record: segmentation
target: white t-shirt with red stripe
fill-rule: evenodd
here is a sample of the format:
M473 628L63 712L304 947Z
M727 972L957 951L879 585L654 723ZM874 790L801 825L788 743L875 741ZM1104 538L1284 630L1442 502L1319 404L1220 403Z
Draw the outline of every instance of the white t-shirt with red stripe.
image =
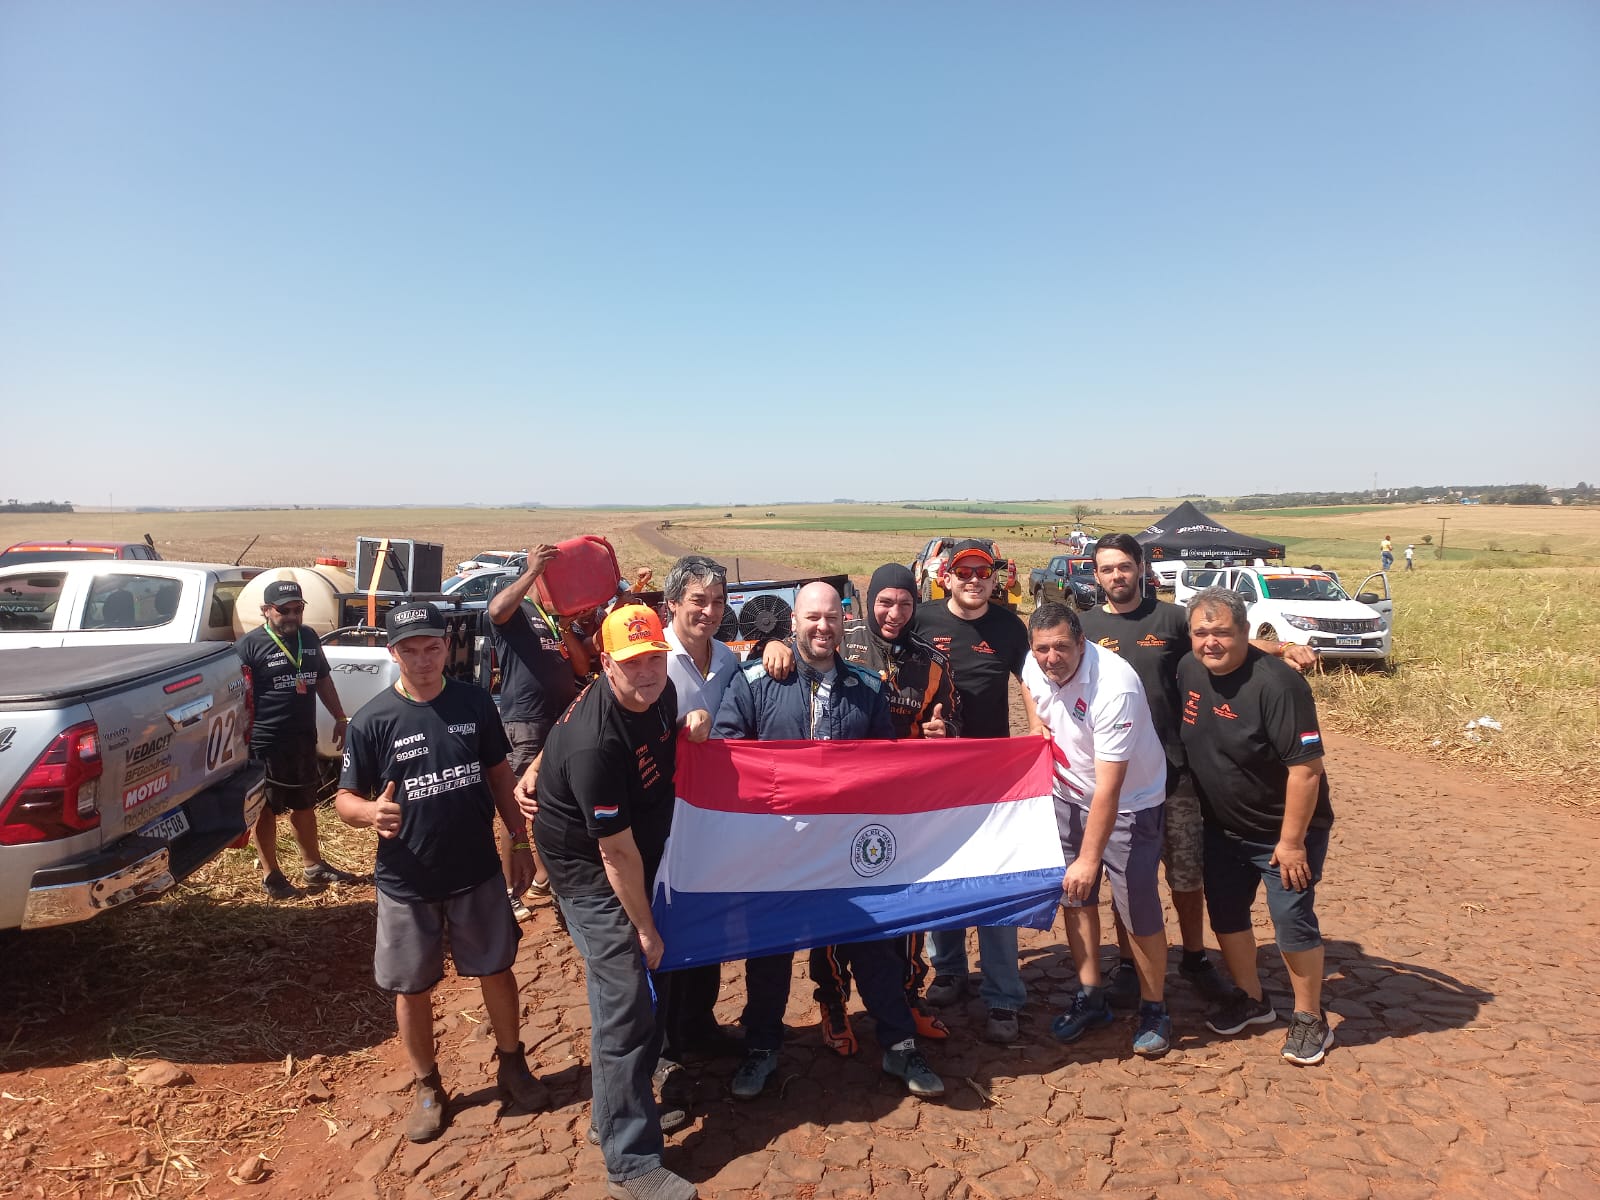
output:
M1129 763L1117 807L1120 812L1140 811L1164 803L1167 774L1166 757L1153 723L1143 687L1133 668L1117 656L1085 640L1083 658L1075 675L1059 688L1047 677L1030 652L1023 669L1022 682L1029 690L1042 721L1050 728L1056 749L1054 787L1057 796L1086 808L1091 802L1096 787L1095 759Z

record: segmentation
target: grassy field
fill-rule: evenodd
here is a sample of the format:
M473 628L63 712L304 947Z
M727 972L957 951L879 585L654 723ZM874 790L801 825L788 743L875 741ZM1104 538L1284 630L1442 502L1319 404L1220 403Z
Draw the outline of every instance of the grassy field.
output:
M1292 562L1332 566L1352 586L1377 567L1377 544L1385 533L1418 544L1416 572L1391 574L1396 604L1394 668L1388 672L1333 669L1314 682L1327 726L1417 754L1451 761L1492 774L1529 793L1600 806L1600 509L1421 505L1228 514L1227 525L1286 542ZM352 555L357 535L384 535L442 542L448 564L484 548L515 548L590 532L610 538L626 570L649 565L660 573L670 560L637 532L673 522L663 536L731 563L740 555L786 563L811 573L848 572L861 580L883 561L907 561L935 533L975 534L994 538L1024 573L1051 557L1050 527L1070 528L1069 517L1014 510L979 513L854 504L635 511L550 509L332 510L0 516L0 547L25 538L139 538L148 531L165 557L231 561L259 534L245 561L260 566L303 564L320 554ZM1149 516L1092 516L1101 532L1142 529ZM1466 736L1466 721L1488 715L1504 726L1475 741ZM1097 508L1170 508L1172 501L1086 501ZM1449 517L1445 557L1420 539ZM1073 501L1050 506L1066 514Z

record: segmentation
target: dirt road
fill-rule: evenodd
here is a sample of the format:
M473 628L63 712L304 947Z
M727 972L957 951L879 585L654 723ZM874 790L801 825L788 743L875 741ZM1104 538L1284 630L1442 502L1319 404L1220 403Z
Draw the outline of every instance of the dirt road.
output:
M1047 1033L1074 980L1060 932L1023 935L1029 1010L1018 1045L986 1045L976 1004L953 1015L954 1038L929 1056L952 1087L946 1103L917 1104L879 1075L869 1020L857 1013L862 1055L842 1062L821 1047L806 981L796 976L780 1087L744 1106L725 1094L732 1063L701 1066L697 1119L669 1140L668 1161L713 1197L1013 1198L1057 1195L1365 1197L1600 1195L1595 946L1600 943L1593 818L1485 787L1348 738L1331 738L1329 763L1338 815L1321 902L1338 1042L1323 1066L1299 1070L1278 1058L1283 1025L1228 1040L1206 1032L1197 1000L1171 976L1177 1046L1161 1062L1130 1055L1130 1020L1064 1048ZM475 987L448 978L436 1006L445 1080L461 1097L448 1135L427 1148L399 1141L407 1084L386 1007L369 988L370 890L356 888L341 905L253 910L249 937L233 919L205 924L199 904L165 976L126 983L149 959L119 960L117 940L63 932L9 941L0 991L0 1039L10 1068L0 1082L0 1195L241 1195L226 1175L261 1151L271 1162L249 1194L266 1198L602 1197L604 1168L587 1143L587 1014L580 961L542 905L528 927L518 960L530 1057L552 1095L548 1112L502 1115L493 1099L488 1032ZM108 1050L169 1059L197 1082L146 1089ZM732 1022L743 1000L740 971L727 967L720 1013ZM127 938L162 911L148 908L110 918ZM1270 993L1288 995L1280 962L1262 952ZM316 923L293 957L282 952L294 926Z
M793 578L806 575L805 571L784 564L741 556L731 559L721 554L712 555L728 569L730 580L768 580ZM663 554L674 559L697 550L695 546L685 544L671 537L656 524L647 522L635 526L633 531L638 538ZM693 540L692 530L685 529L680 535Z

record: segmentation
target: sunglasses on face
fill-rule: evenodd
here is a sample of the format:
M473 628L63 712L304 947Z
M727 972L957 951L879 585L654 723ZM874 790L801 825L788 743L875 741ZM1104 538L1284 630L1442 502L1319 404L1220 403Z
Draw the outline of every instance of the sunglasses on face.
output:
M960 581L969 581L973 579L984 580L990 579L993 573L992 567L986 566L978 566L974 567L962 566L952 567L952 572Z

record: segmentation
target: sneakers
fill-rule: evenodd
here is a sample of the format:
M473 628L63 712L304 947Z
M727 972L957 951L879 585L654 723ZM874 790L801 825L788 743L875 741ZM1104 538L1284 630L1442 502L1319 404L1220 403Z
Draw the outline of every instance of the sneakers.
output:
M842 1005L823 1001L818 1003L821 1011L820 1027L823 1043L842 1057L851 1057L859 1052L859 1044L851 1026L849 1018Z
M731 1092L737 1098L748 1100L757 1098L764 1089L768 1080L775 1072L778 1066L778 1052L773 1050L752 1050L747 1056L734 1075L731 1085Z
M1080 989L1075 996L1071 1008L1052 1022L1051 1031L1058 1040L1068 1043L1078 1040L1091 1030L1111 1024L1115 1019L1102 990L1096 1000L1092 1002L1087 989Z
M925 992L925 1002L935 1007L946 1007L959 1001L965 993L967 981L964 976L938 974Z
M1298 1065L1313 1065L1321 1062L1334 1041L1334 1034L1326 1022L1324 1014L1295 1011L1291 1017L1290 1024L1282 1052L1282 1057Z
M1008 1044L1016 1042L1019 1037L1018 1014L1013 1010L1002 1008L991 1008L988 1013L985 1034L985 1039L993 1043Z
M909 1006L918 1038L942 1041L947 1039L950 1034L949 1029L941 1019L922 1010L920 1004L912 1003Z
M657 1104L659 1126L663 1134L672 1133L686 1125L689 1119L687 1111L683 1108L665 1104ZM598 1129L591 1123L588 1127L586 1137L589 1144L599 1148L602 1144Z
M519 923L525 922L531 919L532 914L521 897L513 896L508 893L508 898L515 920Z
M1278 1016L1264 993L1260 1000L1250 998L1243 990L1236 987L1225 1001L1216 1008L1206 1022L1208 1028L1217 1034L1230 1035L1243 1031L1248 1025L1274 1023Z
M1141 988L1136 969L1132 961L1120 960L1110 973L1106 983L1105 994L1107 1003L1114 1009L1130 1010L1138 1007L1141 1002Z
M303 893L288 881L281 871L275 871L266 875L262 880L262 886L271 899L279 901L285 901L299 898Z
M413 1106L405 1127L405 1135L411 1142L427 1142L435 1139L442 1133L447 1123L448 1097L443 1088L437 1068L428 1075L416 1081Z
M324 861L304 867L303 878L308 887L322 888L335 884L350 884L360 882L362 877L332 866Z
M1193 985L1203 998L1214 1003L1224 1002L1231 997L1232 986L1207 956L1194 966L1181 962L1178 971L1179 975Z
M698 1192L693 1184L664 1167L657 1167L643 1175L624 1181L608 1181L605 1195L613 1200L696 1200Z
M513 1051L502 1051L497 1048L494 1053L497 1060L497 1090L502 1101L509 1104L514 1103L529 1113L540 1111L548 1106L548 1096L546 1090L533 1076L527 1064L523 1047L520 1041Z
M919 1098L931 1098L942 1097L945 1093L945 1083L929 1066L913 1040L908 1040L886 1051L882 1061L882 1068L885 1073L903 1081L909 1094Z
M1142 1003L1139 1008L1138 1021L1132 1045L1133 1052L1145 1057L1158 1057L1170 1050L1172 1025L1165 1003Z

